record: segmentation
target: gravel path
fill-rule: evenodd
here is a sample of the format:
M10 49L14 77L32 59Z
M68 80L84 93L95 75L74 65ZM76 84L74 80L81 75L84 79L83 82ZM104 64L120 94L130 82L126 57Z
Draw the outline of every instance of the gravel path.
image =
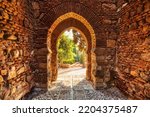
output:
M37 88L33 89L30 94L30 95L25 98L26 99L31 100L124 100L128 99L120 92L120 90L115 87L107 88L109 89L94 90L90 82L85 79L85 72L86 70L82 68L71 68L69 69L60 69L57 81L53 82L51 88L47 92L41 89Z

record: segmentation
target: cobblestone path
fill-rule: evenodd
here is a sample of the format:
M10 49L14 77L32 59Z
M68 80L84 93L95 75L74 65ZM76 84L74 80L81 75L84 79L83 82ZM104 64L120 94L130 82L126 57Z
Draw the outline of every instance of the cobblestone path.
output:
M127 99L116 87L112 87L108 89L94 90L91 83L85 79L85 72L86 70L82 68L72 68L68 69L60 69L57 81L53 82L53 83L50 89L46 93L44 90L36 88L32 90L32 91L28 97L27 98L27 99L38 100L123 100Z

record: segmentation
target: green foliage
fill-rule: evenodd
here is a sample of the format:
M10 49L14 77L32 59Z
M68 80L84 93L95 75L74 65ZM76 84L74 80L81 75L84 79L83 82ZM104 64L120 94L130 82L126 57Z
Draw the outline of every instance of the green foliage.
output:
M68 64L72 64L76 62L81 62L79 63L84 64L86 59L84 58L86 58L86 54L85 53L86 47L85 43L82 38L80 34L81 33L77 33L79 32L73 30L73 39L70 39L69 36L65 35L65 33L61 35L61 36L58 40L57 45L58 53L58 57L59 63Z
M84 64L85 60L85 53L83 51L80 55L80 63L83 64Z
M75 44L77 44L80 51L85 51L86 49L86 45L85 40L84 40L79 32L75 30L73 30L73 34L74 40L73 40Z
M71 64L75 62L75 54L73 50L74 50L75 46L74 42L69 37L64 34L63 34L58 41L57 46L58 50L58 54L59 62L62 63L66 63Z

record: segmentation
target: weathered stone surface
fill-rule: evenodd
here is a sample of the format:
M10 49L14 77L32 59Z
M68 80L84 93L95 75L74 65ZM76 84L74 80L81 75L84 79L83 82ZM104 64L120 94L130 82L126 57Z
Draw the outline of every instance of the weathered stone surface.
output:
M144 6L144 11L146 12L150 10L150 2L146 2Z
M32 75L29 73L31 73L29 65L30 59L31 61L31 57L28 53L28 56L24 56L24 51L28 51L30 53L31 46L33 29L32 28L28 29L24 26L23 21L26 18L31 20L30 25L34 25L33 24L31 5L26 4L29 2L16 1L16 0L7 1L9 0L3 0L5 1L1 1L0 6L0 82L0 99L19 99L23 96L29 91L31 87L25 87L24 83L26 75ZM22 69L21 68L17 75L18 66L20 66L23 64L27 64L29 69L25 71ZM33 85L32 80L30 83L32 87ZM27 73L21 74L23 71ZM19 88L16 87L19 86L23 86ZM30 42L26 39L29 38Z
M107 40L107 47L109 47L114 48L116 45L116 41L114 40Z
M19 56L19 50L13 50L9 53L11 54L13 58L18 58Z
M4 19L9 19L9 16L7 12L6 14L5 10L2 15Z
M40 9L39 3L37 2L32 2L32 6L34 10Z
M17 40L17 37L13 35L12 35L6 39L10 40Z
M129 73L133 76L138 76L138 75L137 71L132 71Z
M97 56L97 59L95 60L102 62L104 62L106 57L104 56Z
M27 78L27 82L31 82L33 78L32 76L27 76L26 80Z
M47 63L40 63L39 66L39 68L46 69L47 67Z
M144 53L146 54L142 54L141 57L142 60L150 62L150 53Z
M21 67L17 72L18 75L24 73L25 71L25 67Z
M4 32L2 30L0 33L0 39L2 39L4 35Z
M106 3L102 4L103 11L104 10L116 10L117 8L115 4L107 4Z
M7 70L1 70L1 75L3 76L7 75Z
M149 12L150 8L150 3L146 1L148 0L142 0L143 3L134 1L130 2L129 3L126 7L128 7L128 9L125 8L120 11L120 17L122 18L122 22L119 23L120 31L120 37L118 40L117 45L118 50L117 51L117 57L118 61L117 65L119 69L118 76L119 81L118 79L118 83L117 86L132 98L135 99L150 99L148 94L150 90L149 87L149 78L150 70L149 72L150 64L150 54L149 42L147 38L148 36L149 38L149 14L146 12ZM124 17L124 12L129 13L130 13L130 17ZM130 5L133 6L136 4L135 8L131 8ZM122 86L121 87L122 81L124 86ZM129 26L128 29L124 27ZM146 84L146 88L145 90L145 86ZM142 15L145 14L145 16Z
M26 17L24 20L24 25L25 27L29 27L30 23L28 19Z
M0 75L0 83L4 81L3 77Z
M149 97L150 99L150 85L148 84L145 85L144 93L148 99Z
M112 22L112 21L108 19L104 19L103 22L105 24L111 24Z
M40 11L39 10L35 10L34 13L34 17L37 18L40 16Z
M148 16L146 16L146 22L149 23L150 23L150 15Z
M12 67L8 74L8 80L9 80L16 77L17 76L16 69L15 67Z
M95 52L98 56L101 55L106 55L106 48L99 48L97 47L95 51Z
M46 48L40 48L42 49L38 49L37 52L38 55L47 55L48 53L48 49Z

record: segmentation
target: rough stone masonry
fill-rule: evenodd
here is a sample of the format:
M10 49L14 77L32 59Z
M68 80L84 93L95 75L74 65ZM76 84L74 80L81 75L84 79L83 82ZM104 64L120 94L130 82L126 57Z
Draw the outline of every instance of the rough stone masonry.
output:
M119 16L119 30L120 32L117 44L117 70L120 76L121 77L117 79L117 83L118 87L131 97L137 99L150 99L150 1L148 0L128 0L130 1L127 5L125 2L123 7L120 6L118 10ZM118 4L120 3L119 1Z
M34 83L33 82L33 71L31 70L32 56L32 41L34 32L33 31L33 26L34 20L32 15L31 6L29 2L25 0L24 1L18 0L19 1L13 0L3 0L1 1L0 2L0 99L19 99L24 96L27 92L29 92Z

